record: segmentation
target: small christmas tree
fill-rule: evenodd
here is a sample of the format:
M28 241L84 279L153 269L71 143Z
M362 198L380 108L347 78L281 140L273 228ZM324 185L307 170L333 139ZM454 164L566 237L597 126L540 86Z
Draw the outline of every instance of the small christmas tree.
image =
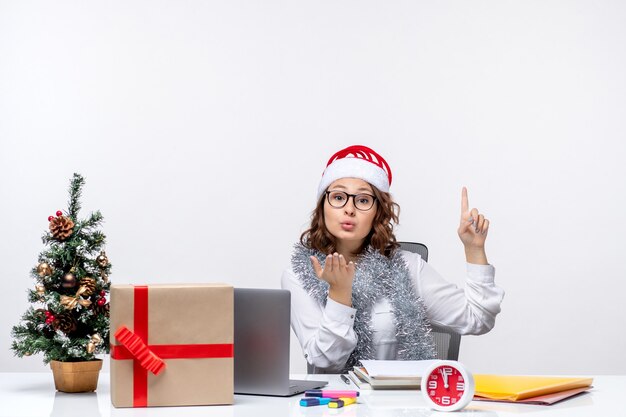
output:
M35 289L29 291L28 300L37 307L30 306L22 317L22 322L12 328L12 349L18 357L28 356L40 352L44 354L44 364L51 361L76 362L95 360L95 353L109 353L109 305L106 301L110 286L109 277L111 266L104 251L105 235L98 230L104 218L98 210L82 221L78 218L81 194L84 178L78 174L74 174L69 187L70 200L67 212L56 211L56 216L49 216L49 230L42 238L46 248L38 257L38 265L31 270L31 276L36 280Z

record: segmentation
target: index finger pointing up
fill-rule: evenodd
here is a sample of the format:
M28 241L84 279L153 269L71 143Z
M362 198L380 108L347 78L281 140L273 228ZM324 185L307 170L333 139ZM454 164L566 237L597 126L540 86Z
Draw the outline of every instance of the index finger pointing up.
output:
M461 211L462 215L468 212L469 208L468 197L467 188L463 186L462 191Z

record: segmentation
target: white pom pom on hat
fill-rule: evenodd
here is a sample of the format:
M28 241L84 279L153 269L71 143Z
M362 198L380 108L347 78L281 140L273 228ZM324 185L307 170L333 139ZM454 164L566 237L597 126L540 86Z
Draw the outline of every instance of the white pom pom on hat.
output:
M362 179L384 192L388 192L392 181L392 175L390 167L384 159L378 153L367 147L360 145L353 145L339 151L330 158L324 171L318 189L317 198L319 199L331 183L340 178L355 178Z

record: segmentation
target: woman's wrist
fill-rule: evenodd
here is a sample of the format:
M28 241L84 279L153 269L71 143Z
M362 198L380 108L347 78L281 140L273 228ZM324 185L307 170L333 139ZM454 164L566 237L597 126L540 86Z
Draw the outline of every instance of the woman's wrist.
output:
M335 287L331 286L329 290L328 296L334 301L352 308L352 288L346 289L339 289Z
M488 261L484 247L465 247L466 262L469 263L481 265L488 265Z

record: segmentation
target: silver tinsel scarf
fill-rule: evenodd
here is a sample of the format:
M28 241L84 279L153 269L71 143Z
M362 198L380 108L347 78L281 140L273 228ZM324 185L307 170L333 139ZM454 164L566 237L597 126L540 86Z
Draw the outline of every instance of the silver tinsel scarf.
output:
M390 259L369 247L357 259L352 292L352 303L357 312L354 324L354 329L358 339L356 346L343 368L344 372L357 365L360 359L374 359L375 349L373 344L372 309L375 303L383 298L388 298L392 307L398 347L397 360L412 360L431 359L436 357L434 342L423 302L416 294L407 266L399 251L395 252ZM329 284L317 277L311 264L310 256L316 256L323 268L325 264L326 255L320 252L306 247L299 243L295 245L292 257L292 267L306 292L318 302L325 306L328 295Z

